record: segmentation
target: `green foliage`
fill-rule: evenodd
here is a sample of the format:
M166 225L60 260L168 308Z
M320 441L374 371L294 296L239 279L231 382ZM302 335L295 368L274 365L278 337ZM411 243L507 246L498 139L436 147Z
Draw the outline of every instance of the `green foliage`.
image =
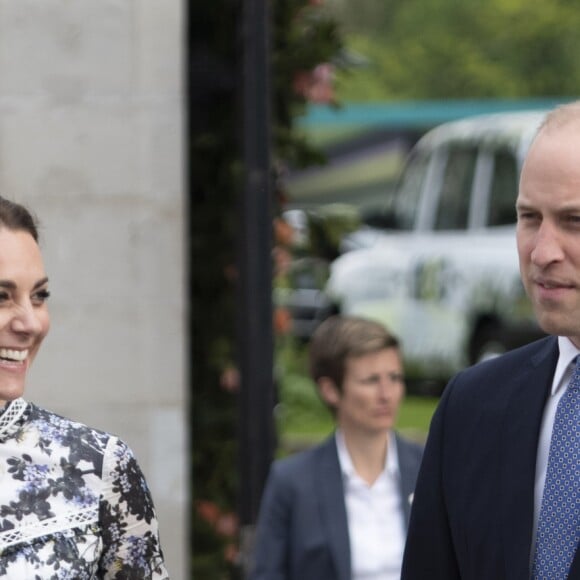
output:
M237 413L235 397L230 390L223 388L224 371L233 364L234 322L235 245L236 223L234 211L240 180L240 156L236 131L239 124L236 73L239 66L236 27L239 20L237 5L226 0L220 0L217 4L197 6L195 17L190 19L192 45L189 49L195 70L191 81L200 83L194 89L190 117L190 152L189 165L191 178L190 222L190 245L192 305L190 310L191 346L191 378L193 386L190 411L192 444L193 506L191 533L192 551L192 569L194 577L224 579L231 576L235 563L226 557L233 538L220 532L219 527L225 516L235 511L237 486L235 466L237 459L236 443Z
M277 353L279 374L281 378L280 385L280 403L276 410L277 425L282 441L280 453L285 454L305 445L309 445L330 433L333 428L333 421L331 413L322 402L318 394L314 383L308 374L307 351L305 344L291 339L279 342Z
M192 92L189 119L190 150L189 165L191 188L190 211L190 246L192 305L190 312L192 393L190 413L193 454L192 568L194 577L222 580L239 573L235 516L238 504L237 479L238 451L236 439L238 420L237 397L235 288L236 276L237 197L243 189L240 142L241 54L241 3L230 0L195 5L195 13L190 14L189 29ZM320 63L332 60L341 44L336 23L323 8L314 6L307 0L284 0L273 3L272 90L273 111L272 128L274 168L290 164L306 165L322 161L322 155L294 130L294 117L306 104L305 96L293 90L296 73L307 72Z
M298 167L324 163L324 157L316 147L311 145L307 137L299 132L294 125L295 118L304 112L307 101L305 97L295 90L294 84L298 73L306 73L313 70L317 65L334 60L342 48L343 43L337 22L333 15L322 6L314 6L307 0L283 0L273 3L274 49L271 56L272 66L272 98L275 121L273 127L274 151L277 160L283 164Z
M340 77L338 94L346 101L362 101L400 99L565 96L580 93L580 72L574 60L580 49L580 13L573 4L565 0L530 1L522 0L485 0L463 2L456 0L415 0L388 2L373 0L363 10L360 3L344 1L339 4L339 14L349 29L346 46L365 57L370 64Z
M347 204L334 203L325 205L317 209L308 212L308 226L310 238L309 254L320 257L330 261L336 258L339 254L339 245L343 237L359 228L361 224L360 214L354 206Z

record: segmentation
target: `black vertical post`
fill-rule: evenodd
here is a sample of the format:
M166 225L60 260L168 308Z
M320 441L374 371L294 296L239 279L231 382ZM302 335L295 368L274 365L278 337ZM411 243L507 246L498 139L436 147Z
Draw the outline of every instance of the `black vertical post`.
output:
M271 252L272 248L272 195L270 149L269 32L268 0L243 0L243 43L243 72L242 87L244 184L240 215L239 258L239 356L241 376L240 409L240 477L239 482L242 555L250 556L253 536L253 529L259 509L260 499L272 456L273 446L272 413L274 400L273 367L272 280Z

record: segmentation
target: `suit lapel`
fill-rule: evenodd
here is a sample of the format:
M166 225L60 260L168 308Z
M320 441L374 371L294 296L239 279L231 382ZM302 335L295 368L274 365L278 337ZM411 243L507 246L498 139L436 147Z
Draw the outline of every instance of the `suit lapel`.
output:
M502 446L497 452L501 454L499 502L503 524L503 540L506 574L506 578L517 579L529 578L529 561L533 522L535 470L538 439L544 405L550 388L558 355L556 339L545 342L546 346L530 360L530 364L506 388L511 392L504 415Z
M320 447L320 460L316 466L317 483L316 490L321 508L321 516L330 545L338 576L338 580L350 580L350 548L347 519L342 478L334 435Z

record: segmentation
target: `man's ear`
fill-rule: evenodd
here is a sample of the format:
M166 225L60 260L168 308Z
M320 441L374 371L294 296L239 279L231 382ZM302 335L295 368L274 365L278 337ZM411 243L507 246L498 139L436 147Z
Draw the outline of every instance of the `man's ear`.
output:
M337 407L338 403L340 402L341 394L334 381L328 377L321 377L318 381L318 387L322 400L328 405L332 407Z

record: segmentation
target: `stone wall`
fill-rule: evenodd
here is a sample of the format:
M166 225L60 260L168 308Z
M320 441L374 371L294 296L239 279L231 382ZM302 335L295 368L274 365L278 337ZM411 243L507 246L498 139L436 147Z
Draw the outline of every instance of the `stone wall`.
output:
M118 435L133 448L149 482L157 506L164 549L173 580L187 579L186 524L187 520L186 369L186 326L184 237L186 225L183 155L183 40L185 20L181 0L1 0L0 5L0 194L28 204L42 222L41 241L51 288L52 329L35 364L25 397L55 411Z

